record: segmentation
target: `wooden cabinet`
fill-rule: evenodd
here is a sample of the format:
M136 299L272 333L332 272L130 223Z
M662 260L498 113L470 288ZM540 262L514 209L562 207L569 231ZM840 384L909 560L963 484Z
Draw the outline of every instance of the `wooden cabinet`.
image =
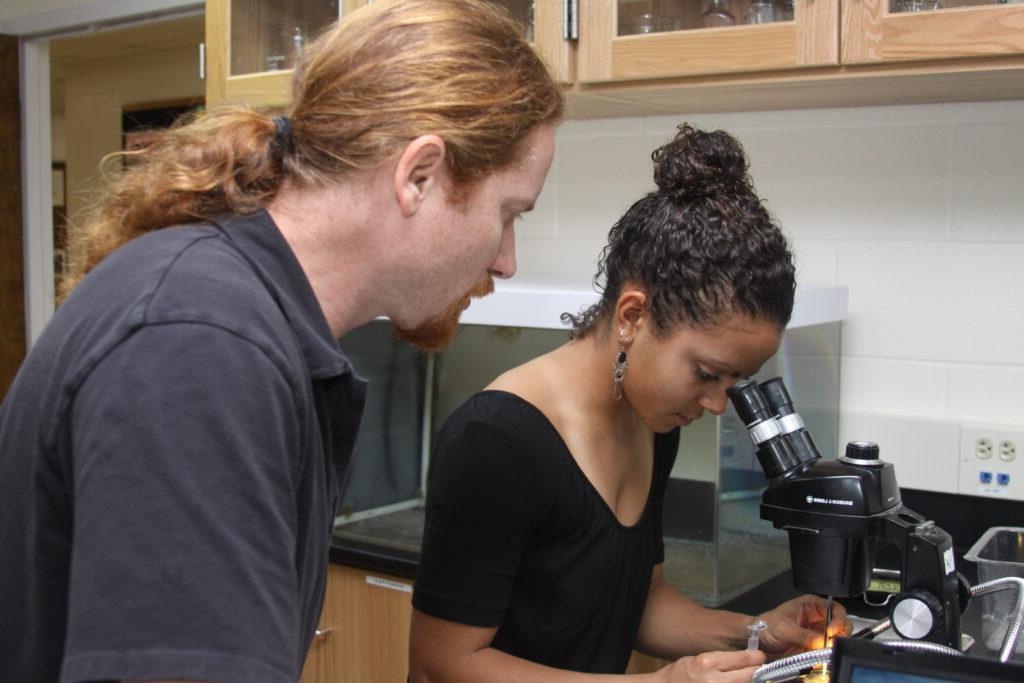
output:
M716 0L731 13L738 25L703 28L701 15L710 0L492 0L501 3L525 23L537 49L569 88L569 118L587 118L658 114L1024 98L1024 3L997 4L998 0L793 0L792 18L777 15L770 23L742 24L744 17L754 0ZM255 106L285 105L291 80L289 43L298 28L303 37L330 17L355 11L370 0L207 0L207 103L244 100ZM942 2L944 10L893 12L891 2ZM577 9L578 42L564 39L571 8Z
M362 683L366 681L405 681L408 673L408 643L412 610L411 601L412 581L405 579L331 563L324 608L317 635L310 649L300 683Z
M889 0L847 0L842 7L841 61L845 64L870 64L887 62L944 60L972 57L1018 55L1024 54L1024 4L997 4L991 0L954 0L946 3L949 8L915 12L893 12Z
M229 102L245 101L254 106L284 106L288 100L294 60L298 48L329 23L368 4L371 0L206 0L206 99L208 106ZM575 43L564 38L566 18L563 0L492 0L504 6L525 24L536 49L544 58L558 78L567 83L575 78Z
M565 0L528 0L525 5L533 8L534 22L532 43L537 52L543 57L556 77L561 81L568 84L576 79L576 69L577 49L576 42L567 38L568 29ZM514 1L505 0L501 4L509 5L515 14Z
M768 23L702 28L703 0L662 0L658 2L638 2L634 0L596 0L581 4L579 51L579 81L585 83L759 71L839 64L839 38L838 34L839 0L795 0L792 20L778 20ZM728 0L723 4L738 23L742 21L751 3L747 0ZM670 21L659 28L675 28L679 30L651 30L651 24L631 25L638 21L651 22L651 17ZM647 5L660 14L647 13Z

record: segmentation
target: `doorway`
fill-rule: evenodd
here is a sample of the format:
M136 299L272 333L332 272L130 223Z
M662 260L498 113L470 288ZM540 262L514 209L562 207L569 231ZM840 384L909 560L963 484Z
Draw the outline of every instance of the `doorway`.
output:
M73 236L104 185L105 174L116 173L125 166L118 160L110 161L111 154L139 147L149 131L171 125L179 115L196 112L204 103L205 84L200 73L200 45L204 39L204 15L195 15L57 39L50 41L52 160L55 184L62 176L65 187L63 212L54 215L65 224L54 224L54 275L57 280L66 261L68 244L64 236Z

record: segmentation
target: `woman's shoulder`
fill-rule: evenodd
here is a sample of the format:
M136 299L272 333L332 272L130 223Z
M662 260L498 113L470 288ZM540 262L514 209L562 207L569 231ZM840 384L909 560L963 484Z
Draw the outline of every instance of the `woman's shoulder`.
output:
M463 431L468 428L480 429L510 437L519 437L526 430L534 431L538 427L547 427L549 421L542 411L527 398L514 391L489 387L471 396L448 417L445 423L446 431L456 430Z

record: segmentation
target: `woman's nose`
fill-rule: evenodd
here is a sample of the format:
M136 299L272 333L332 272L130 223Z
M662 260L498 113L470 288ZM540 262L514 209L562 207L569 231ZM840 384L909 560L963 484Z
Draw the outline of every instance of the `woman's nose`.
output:
M702 396L698 403L705 409L715 415L722 415L725 411L727 407L727 398L724 391Z

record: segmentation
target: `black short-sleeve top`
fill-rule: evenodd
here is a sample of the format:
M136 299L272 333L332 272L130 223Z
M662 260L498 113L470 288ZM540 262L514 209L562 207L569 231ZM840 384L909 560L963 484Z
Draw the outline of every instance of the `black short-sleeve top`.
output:
M440 432L432 457L422 553L413 598L415 608L429 615L467 625L497 627L492 646L507 653L555 668L598 673L621 673L626 669L642 617L653 567L664 559L661 525L662 500L678 446L679 430L654 437L654 470L646 508L634 526L623 526L578 466L558 432L539 409L512 393L486 390L473 396L450 416Z

